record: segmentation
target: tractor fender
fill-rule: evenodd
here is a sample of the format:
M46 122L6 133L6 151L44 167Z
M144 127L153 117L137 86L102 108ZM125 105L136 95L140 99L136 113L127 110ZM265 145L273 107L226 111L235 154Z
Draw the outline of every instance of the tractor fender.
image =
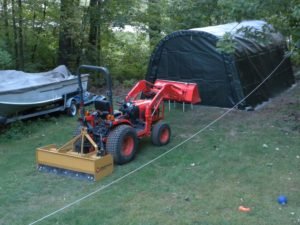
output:
M120 120L115 120L112 125L112 127L113 129L118 126L121 125L128 125L132 127L133 127L133 124L129 121L125 119L118 119Z

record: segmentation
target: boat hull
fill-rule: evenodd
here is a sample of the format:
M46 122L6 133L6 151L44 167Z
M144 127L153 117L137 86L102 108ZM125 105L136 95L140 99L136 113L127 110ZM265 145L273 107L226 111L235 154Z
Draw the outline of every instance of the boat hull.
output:
M0 117L7 117L11 116L16 115L24 111L35 108L41 107L57 102L64 100L64 96L70 93L74 93L78 91L78 83L77 78L75 75L74 78L53 83L34 87L15 90L0 93ZM88 75L82 75L83 90L87 90Z

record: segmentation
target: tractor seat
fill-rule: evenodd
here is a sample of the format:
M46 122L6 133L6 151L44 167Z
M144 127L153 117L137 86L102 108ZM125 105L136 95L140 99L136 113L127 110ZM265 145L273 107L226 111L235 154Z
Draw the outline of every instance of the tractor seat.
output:
M107 100L102 98L98 98L94 101L95 105L95 109L101 112L104 117L108 114L109 114L110 108L110 102ZM118 117L118 116L122 115L122 112L118 110L114 110L113 114L115 116L113 117Z
M115 118L118 117L122 115L122 112L118 110L114 110L113 114Z
M109 101L102 98L96 98L94 102L95 108L95 109L103 112L105 111L109 112L110 110L110 103Z

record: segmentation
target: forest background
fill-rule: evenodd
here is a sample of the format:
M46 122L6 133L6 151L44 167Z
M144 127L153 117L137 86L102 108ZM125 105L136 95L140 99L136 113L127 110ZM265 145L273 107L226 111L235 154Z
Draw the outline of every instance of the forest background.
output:
M258 19L267 21L287 37L288 48L291 49L295 46L300 46L300 0L196 0L69 0L0 0L0 69L13 69L31 72L39 72L51 69L64 63L73 73L79 64L88 64L104 66L109 68L115 81L122 83L144 78L151 53L161 38L174 31L178 30L222 24L235 21ZM298 47L293 53L292 59L294 65L300 65L300 52Z

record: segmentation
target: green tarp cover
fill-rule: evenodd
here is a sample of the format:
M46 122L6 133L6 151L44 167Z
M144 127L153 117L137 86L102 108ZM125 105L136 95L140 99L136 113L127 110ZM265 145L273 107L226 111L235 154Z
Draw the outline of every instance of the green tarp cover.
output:
M177 31L168 35L159 42L151 56L146 77L148 81L153 82L157 79L161 79L188 82L195 82L199 85L199 90L202 100L202 104L223 107L231 107L238 103L254 89L265 77L269 75L284 58L286 49L286 45L284 37L279 33L274 31L272 27L263 21L246 21L238 23L233 23L209 27ZM253 94L244 101L239 104L239 108L253 107L289 87L295 82L289 57L287 58L267 82L263 85ZM231 33L234 42L235 50L233 54L224 53L216 48L217 41L226 33ZM263 30L265 42L254 39L249 33ZM265 29L266 25L269 29Z

